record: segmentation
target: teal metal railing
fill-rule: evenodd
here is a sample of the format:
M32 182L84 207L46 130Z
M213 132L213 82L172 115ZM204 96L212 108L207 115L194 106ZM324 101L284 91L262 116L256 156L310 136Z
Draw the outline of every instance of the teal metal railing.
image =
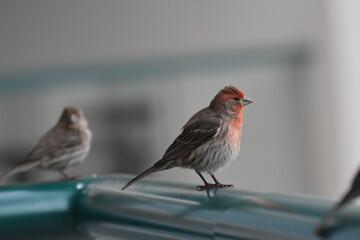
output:
M219 239L224 240L237 239L266 240L271 239L282 240L297 239L302 240L321 239L313 234L313 230L321 217L330 207L334 202L304 197L289 196L278 194L245 192L235 189L222 189L198 192L195 185L171 183L149 179L142 180L124 191L119 190L133 176L127 175L110 175L94 179L82 179L71 181L4 187L0 188L0 239L71 239L75 240L92 239L206 239ZM350 206L339 214L337 218L338 225L328 232L326 239L337 239L341 240L360 239L360 207Z

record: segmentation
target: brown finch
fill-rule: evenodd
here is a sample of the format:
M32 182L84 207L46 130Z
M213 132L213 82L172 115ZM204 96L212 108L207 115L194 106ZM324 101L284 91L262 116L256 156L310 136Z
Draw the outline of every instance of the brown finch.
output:
M151 167L127 183L122 189L123 190L137 181L155 172L177 167L194 169L204 183L204 186L198 186L198 190L213 188L218 188L231 187L234 185L226 184L222 184L214 177L214 172L236 158L239 152L243 117L243 107L253 102L249 98L245 97L244 93L240 90L232 86L228 86L224 88L214 97L209 106L201 110L191 117L182 129L182 132L168 148L162 158ZM215 183L209 184L201 174L205 172L209 173Z
M1 179L8 177L17 173L37 168L42 169L48 169L57 171L66 178L70 178L65 172L69 169L77 166L82 163L89 152L91 144L92 133L88 127L88 123L81 110L76 107L66 107L63 111L58 123L42 137L32 151L28 153L24 160L17 163L15 167L11 168L3 174L0 178Z
M356 198L356 197L360 196L360 170L359 170L353 181L349 190L348 191L336 205L329 211L327 213L323 218L320 223L315 230L316 233L321 235L322 234L333 224L332 221L337 212L345 205Z

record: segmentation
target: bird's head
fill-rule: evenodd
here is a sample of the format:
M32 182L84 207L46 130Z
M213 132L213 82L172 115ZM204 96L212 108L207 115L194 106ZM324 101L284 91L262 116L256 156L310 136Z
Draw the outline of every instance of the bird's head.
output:
M88 123L83 113L80 108L72 106L71 106L64 108L64 109L60 118L59 123L59 124L69 128L74 128L87 127Z
M225 110L229 115L234 115L236 116L243 108L245 106L252 103L252 100L244 95L244 93L240 90L233 86L227 86L220 90L210 103L210 107L221 109Z

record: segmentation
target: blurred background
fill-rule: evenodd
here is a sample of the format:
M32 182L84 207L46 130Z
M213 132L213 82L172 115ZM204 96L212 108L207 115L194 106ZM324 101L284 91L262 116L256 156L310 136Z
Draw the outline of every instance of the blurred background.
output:
M93 0L57 1L38 0L28 1L0 0L0 170L3 171L23 158L45 132L56 123L63 108L69 105L80 106L84 111L93 132L93 144L87 162L73 171L85 177L97 174L124 172L137 174L158 160L192 114L206 106L217 92L226 85L233 85L243 90L254 102L245 109L242 144L242 149L237 160L216 175L223 183L233 183L237 188L255 191L313 195L332 198L344 193L360 164L360 94L360 27L359 2L355 0L288 0L216 1L202 0L168 1L164 0L146 1L97 1ZM51 181L61 178L56 172L32 171L14 176L5 183ZM163 179L200 184L201 180L192 170L172 169L152 176Z

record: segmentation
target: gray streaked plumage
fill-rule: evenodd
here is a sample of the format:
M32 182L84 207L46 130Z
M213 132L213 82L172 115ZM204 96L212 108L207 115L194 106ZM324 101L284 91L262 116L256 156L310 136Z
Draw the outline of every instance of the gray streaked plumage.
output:
M62 174L66 178L68 177L65 171L81 164L89 153L91 143L92 133L88 127L88 123L82 112L79 108L70 106L65 108L57 124L42 137L32 151L27 154L24 160L17 163L15 167L8 169L0 178L3 179L11 176L17 173L26 171L34 168L55 170Z

